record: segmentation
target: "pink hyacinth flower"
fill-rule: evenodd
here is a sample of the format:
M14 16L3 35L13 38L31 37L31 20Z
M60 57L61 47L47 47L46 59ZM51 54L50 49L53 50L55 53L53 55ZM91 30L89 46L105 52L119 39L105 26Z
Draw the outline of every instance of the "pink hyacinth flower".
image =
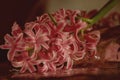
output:
M19 36L19 34L23 33L21 29L17 23L15 22L12 27L12 33L13 37L15 37Z
M15 67L18 68L16 67L21 67L20 72L21 73L23 73L27 71L27 70L32 73L33 72L37 71L36 70L35 65L39 64L40 62L40 60L36 60L30 57L29 56L27 51L25 51L23 52L14 58L15 60L11 62L14 68Z
M36 32L36 33L32 31L34 30L25 30L25 32L29 37L26 38L26 39L29 43L33 43L34 45L34 50L35 52L39 52L41 49L42 46L43 48L48 49L49 47L47 43L46 43L49 39L46 33L45 33L40 29Z
M96 46L100 39L100 32L98 31L94 31L90 33L85 35L86 45L86 51L91 55L89 56L93 56L97 53Z
M64 27L63 31L67 32L74 33L76 39L79 41L78 34L79 31L84 28L88 26L87 25L86 22L81 21L83 20L76 20L76 18L79 14L80 16L80 11L78 10L67 10L61 9L54 14L53 15L55 19L58 23L62 21L62 22L66 23L65 27Z
M46 14L44 14L41 16L36 18L38 19L32 22L29 22L25 24L25 29L22 31L18 24L14 23L13 27L12 28L12 32L11 32L13 36L11 36L7 34L5 37L5 41L6 41L5 45L1 45L0 47L4 49L10 49L8 53L8 60L12 63L13 67L20 68L20 73L24 73L28 71L31 73L37 71L41 73L49 71L54 71L63 69L70 69L74 66L73 65L74 60L79 60L84 58L86 54L86 53L90 52L91 55L89 56L94 56L96 53L97 52L96 47L100 38L100 34L98 31L87 33L86 32L83 36L84 39L79 39L78 33L82 30L87 27L87 23L82 20L83 19L78 19L78 16L82 16L80 11L78 10L68 10L60 9L60 10L50 15Z
M9 61L12 61L14 58L15 52L18 51L24 51L25 50L25 46L22 40L23 38L23 34L21 33L20 35L15 38L14 38L8 34L6 34L4 38L6 42L5 44L0 46L2 49L9 49L9 51L7 55Z

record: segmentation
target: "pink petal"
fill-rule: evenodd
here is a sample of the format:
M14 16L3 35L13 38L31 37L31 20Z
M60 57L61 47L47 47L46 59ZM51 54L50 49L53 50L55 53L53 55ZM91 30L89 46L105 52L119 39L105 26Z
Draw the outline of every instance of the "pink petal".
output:
M48 68L52 71L56 71L56 66L52 63L48 63Z
M23 34L21 32L20 36L19 34L15 41L15 43L17 43L21 40L23 39Z
M68 55L67 60L66 70L67 69L71 69L73 65L73 61Z
M49 71L48 70L48 66L44 63L43 62L43 66L39 65L37 65L38 71L39 72L41 73Z
M49 47L47 43L42 43L41 45L46 49L47 49L48 51Z
M31 30L25 30L25 33L33 39L34 39L35 35L33 31Z
M9 51L7 55L8 60L11 61L14 59L15 53L16 52L14 47L12 47Z
M99 31L95 31L90 33L86 35L85 34L85 38L88 42L89 43L96 43L94 44L98 43L98 42L100 39L100 32Z
M5 41L9 43L13 44L14 39L8 34L7 33L4 37Z
M10 49L12 47L8 44L3 44L5 45L0 45L0 48L5 49Z
M34 50L36 54L37 53L41 50L41 45L40 44L36 44L37 43L33 44L36 46L34 46L35 48Z
M30 62L28 62L28 69L31 73L36 71L36 69L34 65Z
M13 62L11 62L13 67L22 67L23 65L23 61L17 62L11 61Z
M63 21L60 21L57 25L57 30L56 31L58 32L61 31L59 32L63 31L63 30L66 25L67 24Z
M24 61L22 68L20 69L20 73L23 73L27 70L28 64L27 65Z
M12 27L12 35L16 37L20 34L22 33L22 31L18 24L15 22Z
M86 53L84 49L83 51L79 51L75 54L72 55L72 59L77 60L75 61L83 59Z

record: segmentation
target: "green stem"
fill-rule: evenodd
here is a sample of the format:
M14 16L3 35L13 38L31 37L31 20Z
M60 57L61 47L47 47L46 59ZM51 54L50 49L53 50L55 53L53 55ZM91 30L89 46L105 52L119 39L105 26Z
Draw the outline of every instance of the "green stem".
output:
M52 21L56 26L57 24L55 20L51 14L49 12L48 14L49 16Z
M77 18L80 19L81 19L89 24L88 25L85 29L80 30L81 34L82 37L84 35L84 31L90 27L97 22L104 16L105 16L105 14L109 12L114 6L120 2L120 0L110 0L106 5L102 7L98 13L92 18L91 19L80 17Z
M92 20L91 25L95 24L97 22L104 16L105 16L105 14L109 12L114 6L120 2L120 0L110 0L104 7L100 9L100 11L92 18L93 22Z

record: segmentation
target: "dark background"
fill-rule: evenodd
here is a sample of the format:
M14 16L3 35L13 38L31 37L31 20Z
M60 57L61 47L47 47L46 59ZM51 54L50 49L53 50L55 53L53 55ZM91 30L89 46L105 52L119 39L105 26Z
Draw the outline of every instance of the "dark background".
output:
M4 38L3 38L6 33L10 33L11 31L11 27L15 21L22 27L23 25L24 27L25 22L28 22L36 19L36 16L39 16L44 13L46 8L47 0L0 0L0 45L3 44L4 44ZM8 50L4 50L0 49L0 62L8 61L7 60L7 55L6 57L7 51Z

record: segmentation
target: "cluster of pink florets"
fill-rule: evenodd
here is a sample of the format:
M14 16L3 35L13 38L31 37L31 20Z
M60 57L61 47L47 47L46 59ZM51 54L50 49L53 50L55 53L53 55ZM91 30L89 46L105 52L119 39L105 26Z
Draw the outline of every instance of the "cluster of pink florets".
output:
M60 9L60 10L52 14L51 13L52 19L50 17L48 14L44 14L41 16L36 18L38 19L32 22L29 22L25 24L25 28L26 29L22 30L17 23L14 23L12 27L12 30L11 35L7 34L6 34L4 38L5 40L5 44L0 46L3 49L9 49L7 56L13 67L20 68L20 72L23 73L27 71L31 72L40 71L38 72L55 71L61 69L71 69L73 65L73 61L75 60L79 60L84 58L86 54L91 54L88 56L94 56L96 53L96 46L98 42L100 37L99 32L95 31L97 32L86 33L83 35L82 36L82 40L78 35L79 31L80 31L86 28L87 27L87 23L81 19L76 19L79 14L80 17L81 13L79 10L68 10ZM53 22L52 18L53 19L55 20Z

